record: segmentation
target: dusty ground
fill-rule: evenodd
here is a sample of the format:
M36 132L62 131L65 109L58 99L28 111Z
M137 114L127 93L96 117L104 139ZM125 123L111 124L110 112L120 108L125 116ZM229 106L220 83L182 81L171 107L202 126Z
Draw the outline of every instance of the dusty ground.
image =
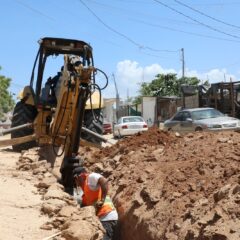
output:
M97 150L86 146L81 148L81 155L89 169L101 172L108 178L111 185L111 193L120 216L121 240L157 240L168 239L173 240L177 239L192 240L235 240L240 239L240 152L240 133L234 132L204 133L196 133L183 136L173 133L168 133L152 128L146 133L120 140L116 145ZM29 163L29 159L36 158L36 150L23 154L16 168L14 163L20 155L7 151L1 151L0 166L1 173L0 178L1 187L0 196L0 217L0 239L40 239L58 231L62 232L60 239L101 239L102 230L97 220L92 217L94 212L91 208L87 213L77 207L73 200L63 192L59 192L62 187L52 180L51 171L45 161L41 159L42 164L36 165L37 159ZM85 230L91 228L91 233L96 233L94 237L85 233L85 238L73 236L79 226L85 226ZM11 202L16 202L17 206L26 206L19 214L19 219L14 218L10 213L20 210ZM39 229L45 221L46 231ZM17 185L15 191L10 190L11 185ZM29 220L22 224L20 219L26 219L26 215ZM23 181L26 188L22 189L21 181ZM14 207L3 212L3 208ZM37 237L28 238L29 233ZM11 163L5 159L12 159ZM23 201L20 205L19 198ZM35 210L35 213L27 210ZM73 221L76 225L70 225ZM13 232L19 233L13 236ZM65 200L59 203L60 199ZM9 196L5 193L9 191Z
M0 151L0 239L18 240L23 239L27 240L42 239L51 235L58 230L54 229L48 230L41 229L41 226L49 220L47 215L42 215L40 209L43 202L40 195L37 192L34 183L38 180L33 177L31 173L24 171L25 172L16 170L16 165L21 154L12 152L11 148L2 148Z

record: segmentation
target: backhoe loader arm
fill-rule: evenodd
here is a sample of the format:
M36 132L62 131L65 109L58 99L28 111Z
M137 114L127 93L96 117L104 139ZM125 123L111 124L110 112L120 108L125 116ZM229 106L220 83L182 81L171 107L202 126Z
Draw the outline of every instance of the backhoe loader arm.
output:
M62 177L63 183L65 187L71 189L72 187L72 171L75 166L79 164L79 159L77 158L82 126L83 125L84 113L87 99L88 99L91 92L92 76L94 72L94 67L90 66L89 67L85 67L81 64L69 68L70 64L70 57L67 55L65 55L64 60L64 67L63 71L62 76L59 80L60 87L60 91L57 97L57 105L55 114L52 120L51 127L51 132L54 146L62 146L64 153L64 159L61 168Z
M74 72L64 71L63 72L62 80L60 78L61 84L60 94L57 98L58 103L57 104L56 113L53 120L51 132L52 132L52 137L62 144L64 143L60 139L64 139L65 147L65 156L70 157L73 155L77 155L79 145L81 130L86 102L89 97L91 84L91 76L94 70L93 67L84 68L83 66L79 66Z

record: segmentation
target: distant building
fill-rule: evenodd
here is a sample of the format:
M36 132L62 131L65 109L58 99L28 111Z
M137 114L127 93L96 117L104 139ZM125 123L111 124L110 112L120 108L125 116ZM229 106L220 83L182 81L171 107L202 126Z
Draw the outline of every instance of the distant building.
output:
M141 104L135 105L137 104L130 104L129 102L123 101L119 101L119 104L117 108L117 106L116 98L112 98L106 99L108 98L104 98L104 103L103 116L106 121L111 122L116 122L118 119L119 118L123 116L142 116L141 111L142 109Z
M109 122L115 122L116 120L116 98L105 98L103 99L104 103L103 116L106 121Z
M143 97L142 98L142 116L144 119L148 124L148 126L159 125L159 123L164 121L168 119L174 115L177 111L177 110L183 106L182 104L182 100L180 97L174 96L169 96L161 97L157 96L155 97L149 96L145 96Z

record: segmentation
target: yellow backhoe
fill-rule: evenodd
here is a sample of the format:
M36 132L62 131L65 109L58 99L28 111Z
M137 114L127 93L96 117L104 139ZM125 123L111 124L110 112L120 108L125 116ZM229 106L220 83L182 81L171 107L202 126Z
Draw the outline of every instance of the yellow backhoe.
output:
M94 67L94 63L91 46L84 41L58 38L51 38L47 37L39 40L40 47L35 60L31 77L30 84L24 88L20 95L20 101L15 105L12 121L11 135L12 139L19 139L19 141L14 141L13 150L18 151L25 150L35 146L51 145L53 150L61 147L64 156L61 168L62 182L66 189L73 187L72 171L75 167L82 164L78 156L78 151L80 143L80 139L96 144L100 144L105 139L101 138L103 121L102 112L103 103L102 99L101 92L108 84L108 79L105 73L99 69ZM96 82L96 78L97 74L103 75L106 79L101 87ZM58 72L54 77L49 77L53 69L56 74L54 66L58 65ZM49 58L52 62L56 62L59 64L51 63L49 68L47 65Z

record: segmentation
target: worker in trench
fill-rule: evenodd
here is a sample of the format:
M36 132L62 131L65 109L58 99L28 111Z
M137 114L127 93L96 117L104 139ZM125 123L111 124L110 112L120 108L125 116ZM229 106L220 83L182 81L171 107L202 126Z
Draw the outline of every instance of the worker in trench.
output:
M96 214L99 218L106 232L102 240L113 240L117 239L117 234L118 214L110 198L107 194L108 194L108 184L107 179L102 176L101 174L93 172L89 174L84 167L78 167L73 170L73 175L77 191L82 190L81 203L82 207L91 205L95 206L96 210Z

